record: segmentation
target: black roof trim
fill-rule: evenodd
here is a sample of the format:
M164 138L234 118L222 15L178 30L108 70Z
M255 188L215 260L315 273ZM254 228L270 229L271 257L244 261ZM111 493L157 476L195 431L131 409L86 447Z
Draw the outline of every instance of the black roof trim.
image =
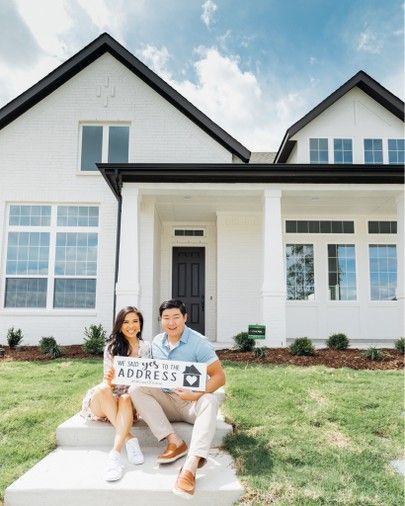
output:
M117 198L121 198L122 183L131 182L137 183L152 182L157 184L162 183L277 183L331 184L341 183L348 184L404 184L403 166L399 165L373 165L359 164L347 165L275 164L250 164L245 166L238 164L213 164L137 163L119 164L97 163L99 170Z
M55 90L106 52L108 52L195 123L230 152L236 155L245 163L249 161L250 151L204 114L174 89L107 33L104 33L26 91L0 109L0 129L4 127Z
M348 92L355 86L359 88L402 121L404 121L404 102L389 91L365 72L361 70L326 98L298 121L288 128L275 158L275 163L286 163L291 150L288 152L289 147L288 143L295 134Z

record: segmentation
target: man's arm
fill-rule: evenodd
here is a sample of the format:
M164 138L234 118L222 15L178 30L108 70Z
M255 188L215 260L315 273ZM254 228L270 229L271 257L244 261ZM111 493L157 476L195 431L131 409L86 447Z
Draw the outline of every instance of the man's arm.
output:
M188 400L193 401L198 400L205 393L212 393L225 384L226 380L224 371L221 364L219 359L207 366L207 372L209 379L206 384L205 392L194 392L186 390L176 389L176 393L184 400Z

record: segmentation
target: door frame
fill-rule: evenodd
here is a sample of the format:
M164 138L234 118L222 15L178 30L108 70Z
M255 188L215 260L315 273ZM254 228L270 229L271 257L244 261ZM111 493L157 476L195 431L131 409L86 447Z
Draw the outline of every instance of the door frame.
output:
M172 283L173 267L172 263L173 253L173 247L203 247L205 250L205 276L204 280L205 288L205 309L204 320L205 334L210 341L215 341L217 333L217 300L216 288L217 284L216 237L216 223L212 222L163 222L161 232L161 263L160 286L160 301L171 299L172 293ZM181 228L204 229L204 236L174 236L174 229Z

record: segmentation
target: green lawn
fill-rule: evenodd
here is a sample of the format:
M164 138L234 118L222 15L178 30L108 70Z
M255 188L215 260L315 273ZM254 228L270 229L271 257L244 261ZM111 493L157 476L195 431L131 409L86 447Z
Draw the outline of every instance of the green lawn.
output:
M365 505L398 506L404 504L403 479L394 473L387 463L403 455L403 373L395 371L356 371L349 369L330 369L323 367L280 367L233 364L227 363L226 368L228 381L225 414L236 426L236 432L226 441L226 447L235 457L240 477L248 488L243 504L312 505Z
M248 365L225 363L228 381L226 402L223 409L227 417L236 427L235 433L226 440L226 447L234 456L240 477L248 491L241 504L261 505L273 503L279 505L401 505L404 501L402 479L389 468L389 461L402 456L403 428L403 374L399 372L338 370L321 367L308 368ZM55 427L79 409L83 393L101 378L101 360L62 360L50 362L0 362L0 499L4 494L4 488L55 447Z

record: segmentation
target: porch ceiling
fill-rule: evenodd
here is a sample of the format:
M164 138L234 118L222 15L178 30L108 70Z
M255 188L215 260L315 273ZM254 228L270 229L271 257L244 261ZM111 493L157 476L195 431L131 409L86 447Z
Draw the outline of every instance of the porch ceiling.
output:
M398 192L380 190L376 191L330 190L321 191L315 190L285 190L282 194L282 212L283 216L295 215L310 216L330 216L335 215L344 216L367 215L373 216L396 215L396 196ZM157 211L162 221L207 222L216 220L216 213L261 213L263 206L263 191L251 190L232 191L229 195L226 191L217 192L199 191L189 189L155 194L146 196L154 199Z

